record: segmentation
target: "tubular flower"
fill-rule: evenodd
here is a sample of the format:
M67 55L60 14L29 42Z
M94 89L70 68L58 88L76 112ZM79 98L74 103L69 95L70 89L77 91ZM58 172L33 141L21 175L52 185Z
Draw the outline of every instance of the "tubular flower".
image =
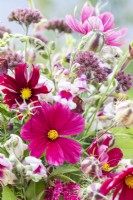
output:
M10 108L14 108L17 107L17 103L22 104L24 100L27 103L29 103L33 101L38 101L38 97L37 95L45 93L49 93L49 92L46 86L41 84L40 86L38 83L40 75L39 72L39 68L32 66L32 68L29 74L28 73L26 64L19 64L15 69L15 76L14 78L10 76L5 74L4 77L3 82L0 84L6 87L2 91L5 95L4 99L4 103L8 105Z
M95 31L99 33L103 33L105 42L107 45L114 46L120 46L124 44L126 42L123 40L121 40L124 35L126 34L127 30L126 28L123 28L117 31L114 31L115 26L114 21L114 16L109 12L104 12L97 16L96 13L95 8L92 7L85 3L82 10L81 15L81 21L78 21L75 17L70 15L66 16L66 22L69 27L74 31L85 35L91 32L91 31Z
M78 162L81 155L81 148L80 144L73 140L69 138L65 137L66 136L78 135L79 134L84 130L84 120L82 116L76 113L70 111L69 107L65 106L60 103L55 103L54 105L46 104L48 103L43 103L41 108L38 108L38 110L35 115L33 115L29 121L23 125L22 129L21 130L21 135L24 140L30 141L29 148L31 151L31 156L40 157L46 150L46 159L49 164L59 166L57 165L62 165L64 161L68 162L69 163L73 163L73 164Z
M123 200L132 200L133 196L133 167L131 167L124 170L118 175L113 178L106 180L102 185L100 189L100 191L103 195L107 195L112 189L113 191L113 198L111 199L116 200L114 199Z

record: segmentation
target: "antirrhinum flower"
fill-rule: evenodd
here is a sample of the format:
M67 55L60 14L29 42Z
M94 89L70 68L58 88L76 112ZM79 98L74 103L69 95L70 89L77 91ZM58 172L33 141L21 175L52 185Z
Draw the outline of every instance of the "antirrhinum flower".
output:
M30 73L28 73L26 64L20 64L16 67L15 68L15 77L12 77L8 75L4 75L4 79L2 83L0 84L3 85L5 87L2 91L5 95L4 99L4 103L8 105L11 109L12 108L18 107L18 103L21 104L25 101L27 103L36 102L40 101L38 99L38 95L40 94L44 94L49 93L48 89L47 88L44 84L38 84L39 79L40 77L39 68L37 67L32 66Z
M35 9L18 9L16 10L11 12L9 16L8 17L9 21L15 21L22 25L24 24L27 27L31 24L37 23L40 22L40 21L43 17L40 12L39 10Z
M12 165L8 158L5 157L5 155L0 153L0 181L3 185L12 184L15 182L13 181L17 179L16 178L14 174L12 172Z
M41 160L31 156L29 156L25 158L23 163L24 165L25 172L28 179L32 179L33 181L37 182L43 178L46 178L46 176L47 178L46 169L42 163L42 161Z
M92 80L96 82L102 82L107 80L107 78L108 74L104 68L100 67L100 62L97 56L95 56L93 52L85 51L79 51L77 55L76 56L74 63L78 63L79 64L78 68L77 73L78 76L85 75L86 75L88 81L90 82Z
M23 55L20 54L16 52L17 53L13 53L10 49L6 52L5 59L7 60L8 66L10 69L11 69L17 66L18 64L23 63Z
M66 23L64 19L52 19L48 21L47 21L45 25L44 26L45 29L50 30L55 30L53 31L57 30L59 33L63 32L67 33L71 33L72 31L70 27L69 29L69 27Z
M79 143L71 139L66 137L80 134L84 129L84 120L82 116L78 114L71 111L70 110L68 106L63 106L63 105L59 103L55 103L54 105L46 104L48 103L43 103L41 108L38 108L38 109L34 115L33 115L29 121L24 124L21 130L21 135L23 139L30 142L29 147L30 152L31 150L31 156L40 157L45 151L46 153L46 160L49 164L59 166L57 165L62 165L64 161L65 161L69 163L77 163L79 161L81 154L81 149L82 149Z
M116 78L117 82L118 80L118 85L116 89L117 92L121 92L122 91L126 92L127 90L131 89L131 88L133 85L133 76L129 74L124 73L123 71L119 71L115 78Z
M16 158L21 159L22 159L24 152L27 148L27 145L23 143L22 139L17 135L13 134L11 134L10 139L5 142L4 146L8 153L11 154L15 155Z
M0 38L2 38L4 34L5 33L9 33L10 35L11 31L10 29L5 27L6 26L0 25Z

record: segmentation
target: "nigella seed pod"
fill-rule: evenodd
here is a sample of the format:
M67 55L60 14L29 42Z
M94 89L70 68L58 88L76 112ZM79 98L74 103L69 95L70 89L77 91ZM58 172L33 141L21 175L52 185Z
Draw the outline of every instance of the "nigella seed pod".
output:
M100 52L104 45L104 37L103 33L99 32L96 32L92 31L86 35L82 38L81 43L79 45L78 49L80 50L84 49L82 50L86 50L96 52Z
M133 101L129 100L127 100L117 103L115 110L115 117L114 119L118 125L122 125L126 127L129 127L133 125Z

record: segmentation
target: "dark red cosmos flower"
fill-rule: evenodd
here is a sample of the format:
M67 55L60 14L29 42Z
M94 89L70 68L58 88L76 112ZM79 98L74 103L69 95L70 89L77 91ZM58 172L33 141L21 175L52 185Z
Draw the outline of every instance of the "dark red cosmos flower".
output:
M17 107L17 101L20 105L21 104L24 102L22 101L26 101L26 103L29 103L34 101L38 101L38 94L46 93L50 93L49 92L47 88L44 84L38 84L39 79L40 75L39 72L39 68L37 67L32 66L30 73L28 73L27 66L27 64L19 64L15 69L15 76L14 78L6 74L4 75L4 79L2 83L0 84L6 87L2 91L5 95L4 99L4 103L9 105L8 106L11 108L13 108Z
M131 167L124 170L118 175L113 178L107 180L101 185L100 192L101 193L106 196L112 189L113 191L113 195L112 200L118 199L119 200L133 200L133 167ZM116 198L117 197L119 198Z

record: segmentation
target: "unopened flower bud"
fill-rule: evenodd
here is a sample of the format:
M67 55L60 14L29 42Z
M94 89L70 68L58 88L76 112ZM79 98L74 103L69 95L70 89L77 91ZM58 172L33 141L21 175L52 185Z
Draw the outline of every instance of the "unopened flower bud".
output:
M7 129L10 131L14 130L13 129L13 123L9 122L7 126Z
M22 103L19 107L19 111L20 113L24 113L27 112L28 108L28 106L26 102Z
M83 50L93 51L96 52L100 52L100 51L102 48L104 44L104 35L102 33L98 32L91 31L91 32L84 36L82 39L81 43L79 45L78 49L80 50L84 49Z

